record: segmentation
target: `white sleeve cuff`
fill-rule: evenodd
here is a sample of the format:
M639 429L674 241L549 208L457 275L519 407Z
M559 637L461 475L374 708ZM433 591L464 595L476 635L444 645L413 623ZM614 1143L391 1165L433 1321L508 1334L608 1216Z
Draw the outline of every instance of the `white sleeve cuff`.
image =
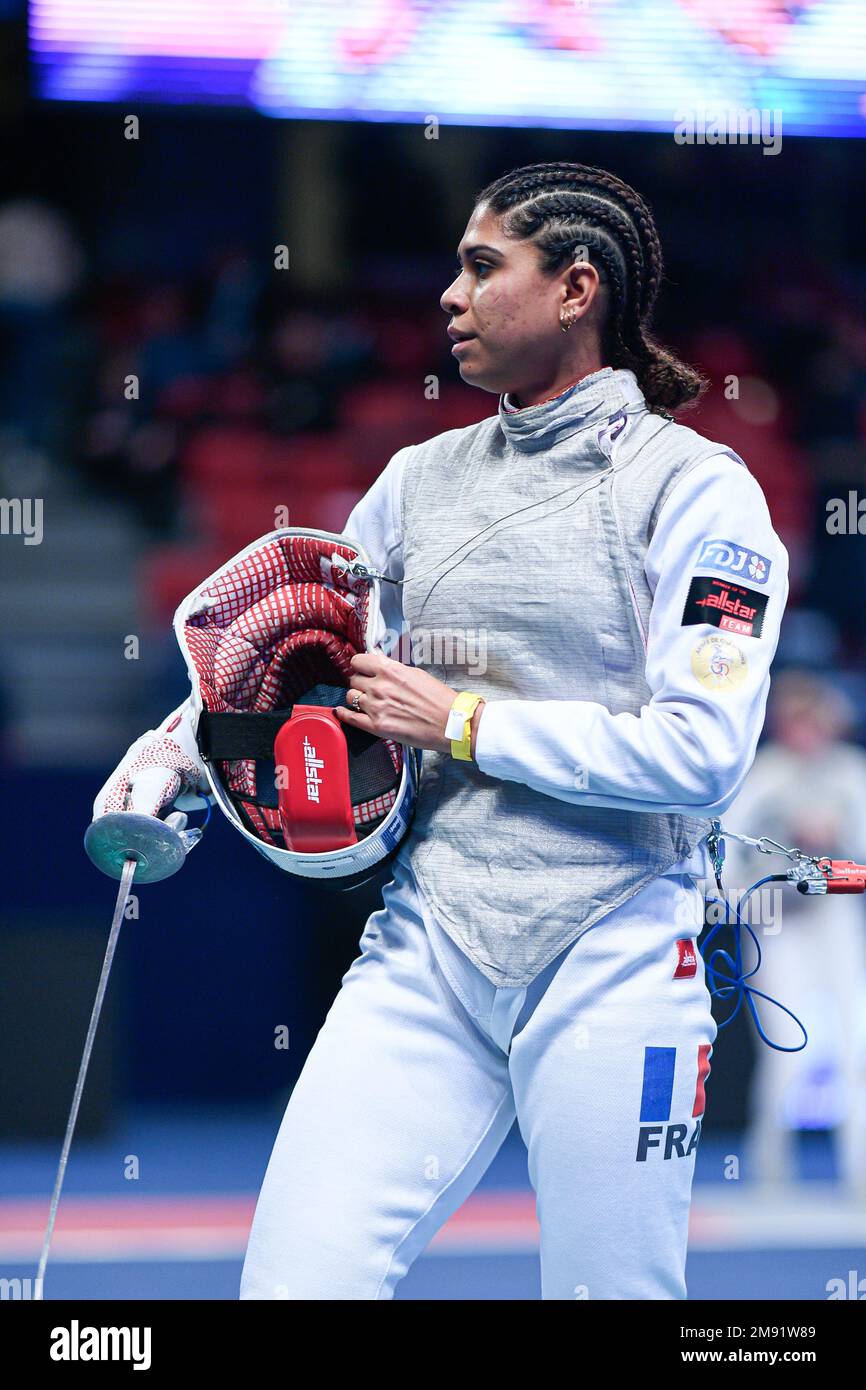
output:
M475 760L480 770L488 775L504 780L522 780L521 770L508 756L508 746L514 747L514 740L508 738L510 718L506 701L491 702L486 700L477 724L475 752Z

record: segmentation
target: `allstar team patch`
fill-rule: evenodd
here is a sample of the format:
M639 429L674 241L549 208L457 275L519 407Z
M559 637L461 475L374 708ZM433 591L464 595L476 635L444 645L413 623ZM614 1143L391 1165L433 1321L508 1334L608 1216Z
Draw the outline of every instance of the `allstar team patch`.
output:
M757 637L761 635L768 596L746 586L718 576L695 576L691 582L682 617L681 626L709 623L725 631L740 635Z
M742 580L760 584L767 584L771 567L771 561L763 556L728 540L713 538L702 543L696 567L725 572L738 576Z

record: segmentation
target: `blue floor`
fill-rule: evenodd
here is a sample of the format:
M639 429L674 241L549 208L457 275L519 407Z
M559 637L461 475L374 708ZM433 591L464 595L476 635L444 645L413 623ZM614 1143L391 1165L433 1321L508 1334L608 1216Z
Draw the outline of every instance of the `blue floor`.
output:
M863 1248L853 1250L760 1252L689 1255L687 1270L689 1300L717 1299L733 1301L826 1300L826 1280L846 1275L850 1269L865 1271ZM50 1266L45 1292L46 1300L77 1299L237 1300L242 1261L160 1262L85 1265L57 1263ZM421 1256L397 1290L397 1300L537 1300L540 1296L538 1261L531 1255L489 1256ZM33 1267L4 1265L4 1277L33 1277Z
M223 1194L255 1196L282 1113L282 1103L243 1112L218 1110L167 1113L154 1109L127 1114L109 1138L74 1144L64 1193L72 1196L99 1195ZM827 1299L826 1282L856 1269L866 1275L866 1257L862 1248L795 1248L790 1249L692 1250L686 1275L691 1299L770 1300ZM45 1293L48 1299L237 1299L242 1259L170 1260L154 1259L82 1264L57 1260L50 1264ZM400 1287L397 1298L413 1300L539 1299L540 1293L538 1262L531 1252L492 1254L468 1251L421 1256ZM0 1147L0 1198L48 1197L52 1186L60 1142ZM494 1161L478 1192L527 1192L526 1150L515 1129ZM812 1136L801 1148L801 1178L804 1195L813 1179L826 1180L833 1176L832 1149L824 1136ZM707 1138L699 1151L695 1195L711 1191L709 1178L723 1171L722 1157L740 1137ZM123 1178L123 1158L137 1154L142 1170L134 1185ZM0 1272L6 1278L33 1276L35 1267L6 1264Z

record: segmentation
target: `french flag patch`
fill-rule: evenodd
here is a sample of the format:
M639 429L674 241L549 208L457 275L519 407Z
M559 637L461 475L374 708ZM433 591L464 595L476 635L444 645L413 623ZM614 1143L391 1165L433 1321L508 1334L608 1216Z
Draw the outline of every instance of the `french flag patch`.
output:
M678 939L676 943L678 951L678 963L673 976L673 979L694 978L696 974L697 964L696 948L693 938Z

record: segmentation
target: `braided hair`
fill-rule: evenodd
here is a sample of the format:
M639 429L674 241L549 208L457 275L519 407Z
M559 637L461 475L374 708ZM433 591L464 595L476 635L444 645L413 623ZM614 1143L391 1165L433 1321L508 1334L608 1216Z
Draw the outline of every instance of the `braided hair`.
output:
M542 273L553 275L572 259L577 248L585 248L585 257L596 267L601 283L609 287L610 308L601 334L605 363L615 368L631 368L653 413L663 414L699 399L709 384L707 379L662 346L651 334L652 314L663 274L662 252L656 226L648 206L633 188L606 170L575 163L538 163L520 167L491 182L476 196L475 207L482 203L501 218L505 235L531 240L540 252Z

